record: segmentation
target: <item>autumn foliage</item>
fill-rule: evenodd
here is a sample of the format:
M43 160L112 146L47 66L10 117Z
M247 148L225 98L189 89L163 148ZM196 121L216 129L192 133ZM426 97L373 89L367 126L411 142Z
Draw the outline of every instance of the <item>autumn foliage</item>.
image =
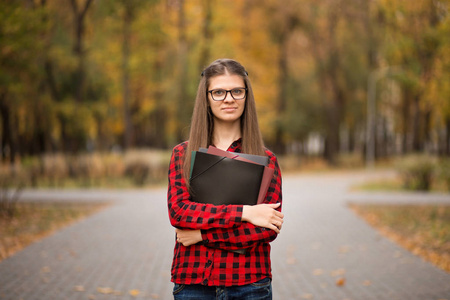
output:
M373 145L376 158L424 150L441 154L450 154L450 79L449 0L410 1L406 0L335 0L331 1L297 0L235 0L231 1L141 0L111 1L74 0L23 1L11 0L0 3L0 107L2 160L13 162L26 156L46 153L122 149L138 147L169 148L186 138L197 84L202 68L218 57L230 57L239 60L248 70L256 95L260 122L266 144L278 153L287 152L322 156L332 163L338 163L338 154L353 153L364 154L368 144ZM374 86L374 109L368 109L368 86Z

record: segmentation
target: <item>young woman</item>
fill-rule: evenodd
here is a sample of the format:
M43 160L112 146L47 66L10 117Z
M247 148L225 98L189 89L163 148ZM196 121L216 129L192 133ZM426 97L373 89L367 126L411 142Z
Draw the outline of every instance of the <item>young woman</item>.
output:
M273 153L264 147L257 120L255 101L248 74L242 65L231 59L220 59L215 61L202 72L192 117L189 140L174 147L169 170L168 205L170 222L175 228L177 239L175 246L172 268L172 280L175 284L173 294L175 299L272 299L270 248L269 243L276 238L283 224L283 215L281 211L282 194L281 189L281 175L277 160ZM221 205L203 204L190 201L189 182L191 151L204 147L211 145L223 150L269 156L269 167L274 168L274 174L263 204L255 205ZM235 251L245 249L245 253L240 254Z

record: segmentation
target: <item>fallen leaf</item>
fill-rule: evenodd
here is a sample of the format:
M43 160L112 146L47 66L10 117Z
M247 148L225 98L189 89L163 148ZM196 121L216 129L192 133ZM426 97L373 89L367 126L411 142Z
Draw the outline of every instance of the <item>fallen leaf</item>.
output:
M303 299L313 299L313 295L311 294L304 294L300 297Z
M321 269L316 269L313 271L313 275L318 276L323 274L323 270Z
M346 279L343 277L341 277L336 280L336 285L339 286L344 286L346 282Z
M84 286L80 285L74 287L74 291L82 292L86 291L85 290Z
M140 293L140 291L135 289L131 290L130 289L129 294L134 297L135 297L139 295Z
M159 295L154 293L155 294L151 294L151 298L154 299L160 299L160 296Z
M364 286L370 286L372 284L371 281L367 280L366 279L363 283Z
M350 246L341 246L339 249L339 253L340 253L344 254L349 252L350 250Z
M115 291L111 288L107 287L99 287L97 288L97 292L98 292L102 294L111 294Z
M51 271L50 267L46 266L42 268L41 271L43 273L50 273Z
M88 296L88 299L90 300L94 300L97 298L95 296L91 294L91 295Z
M296 264L297 262L296 258L292 257L286 259L287 264L292 265Z
M297 259L295 257L295 253L296 247L294 245L290 245L287 247L286 256L286 260L287 264L292 265L296 264L297 263Z

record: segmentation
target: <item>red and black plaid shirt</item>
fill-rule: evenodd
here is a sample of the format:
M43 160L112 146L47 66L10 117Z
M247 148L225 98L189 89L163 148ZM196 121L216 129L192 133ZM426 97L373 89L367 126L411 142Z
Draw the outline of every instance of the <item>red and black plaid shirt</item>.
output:
M256 226L250 223L242 221L243 205L217 205L197 203L190 200L190 196L183 175L183 160L187 146L187 141L174 147L169 168L168 201L169 218L172 226L183 229L201 230L203 242L186 247L179 243L175 244L172 268L172 282L180 284L201 284L211 286L234 286L252 283L271 276L270 246L269 242L273 241L278 235L272 230ZM270 160L269 167L274 168L275 172L265 199L265 203L277 203L282 201L281 180L281 174L276 157L271 151L265 150ZM227 151L241 152L241 138L232 144ZM237 250L246 249L245 254L240 254L227 250Z

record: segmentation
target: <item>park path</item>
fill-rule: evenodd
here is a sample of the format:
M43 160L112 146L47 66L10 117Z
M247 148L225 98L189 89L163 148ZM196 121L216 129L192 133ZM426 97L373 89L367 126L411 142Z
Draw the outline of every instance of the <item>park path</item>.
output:
M283 183L283 210L286 219L282 232L272 244L272 255L274 299L357 300L450 300L450 275L415 256L380 235L346 207L348 202L379 202L450 203L450 195L410 193L357 193L348 191L351 185L375 177L392 176L389 172L354 172L349 173L285 175ZM148 190L110 191L95 190L79 191L25 191L22 198L31 201L54 200L110 201L114 204L101 212L61 230L51 236L31 245L15 255L0 263L0 299L24 300L43 299L171 299L170 267L175 234L168 221L165 189ZM345 278L342 285L335 284L341 278Z

